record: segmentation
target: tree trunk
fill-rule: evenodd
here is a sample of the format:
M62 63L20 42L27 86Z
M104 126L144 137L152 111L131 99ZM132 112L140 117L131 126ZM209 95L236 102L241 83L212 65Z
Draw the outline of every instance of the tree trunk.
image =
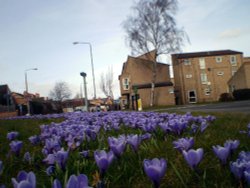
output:
M155 105L154 103L155 99L154 101L155 97L155 90L156 76L156 72L157 64L156 59L153 64L153 71L152 78L151 89L150 104L151 107Z

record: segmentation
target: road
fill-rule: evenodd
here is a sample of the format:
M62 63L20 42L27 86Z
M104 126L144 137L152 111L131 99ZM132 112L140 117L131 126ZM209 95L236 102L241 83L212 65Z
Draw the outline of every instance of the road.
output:
M198 111L203 112L238 112L250 114L250 100L246 100L244 101L240 101L226 102L220 103L202 104L196 104L179 106L162 109L156 110L154 111L173 111L192 112Z

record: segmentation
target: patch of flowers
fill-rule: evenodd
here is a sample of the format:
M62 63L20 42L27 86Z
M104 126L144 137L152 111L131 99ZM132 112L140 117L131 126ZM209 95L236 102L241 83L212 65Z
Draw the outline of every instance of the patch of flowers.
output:
M157 143L157 139L160 139L167 143L170 139L172 147L177 150L177 157L186 162L186 166L190 168L192 172L196 173L199 165L202 161L208 151L203 148L195 146L195 139L197 135L204 134L214 120L215 116L193 116L189 113L183 115L164 113L142 112L98 112L94 113L68 113L55 115L20 117L26 119L61 118L65 121L40 126L40 135L32 135L26 139L32 148L42 148L38 151L23 151L23 141L15 140L20 136L18 132L12 131L7 134L7 138L10 143L10 152L9 157L23 155L23 161L32 166L38 165L42 166L44 175L47 175L50 180L50 186L55 188L66 187L72 188L89 187L104 187L112 181L108 172L116 165L120 168L119 166L124 157L131 156L140 162L141 173L144 174L151 180L154 187L159 187L162 180L166 174L168 157L164 156L152 156L141 155L140 151L150 151L149 145L152 144L156 148L160 147ZM231 171L236 177L249 183L250 165L250 158L248 153L240 153L239 158L236 162L231 162L230 167ZM223 146L217 145L211 146L211 150L223 165L227 165L228 158L236 151L240 144L239 140L226 140ZM20 187L20 185L30 187L36 187L37 182L35 174L31 171L28 173L19 168L19 172L16 178L12 178L12 183L14 187ZM0 162L0 174L4 173L2 160ZM85 166L91 167L92 172L86 173L90 169L86 169ZM240 171L241 175L237 175Z

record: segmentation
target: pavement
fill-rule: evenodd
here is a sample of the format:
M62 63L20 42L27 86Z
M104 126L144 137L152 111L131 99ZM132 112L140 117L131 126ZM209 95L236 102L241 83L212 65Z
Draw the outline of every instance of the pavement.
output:
M217 103L203 104L181 105L182 106L179 106L154 110L157 111L174 111L189 112L193 112L197 111L202 112L227 112L234 113L232 112L238 113L238 112L242 113L246 113L250 115L250 100L246 100L242 101L224 102Z

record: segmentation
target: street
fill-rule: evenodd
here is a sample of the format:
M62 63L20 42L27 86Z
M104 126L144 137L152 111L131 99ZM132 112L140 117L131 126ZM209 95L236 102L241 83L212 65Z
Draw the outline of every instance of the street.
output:
M204 112L238 112L250 114L250 100L244 100L246 101L241 101L225 102L221 103L205 104L199 104L185 105L168 108L155 110L156 111L166 111L164 110L187 112L193 112L197 111Z

